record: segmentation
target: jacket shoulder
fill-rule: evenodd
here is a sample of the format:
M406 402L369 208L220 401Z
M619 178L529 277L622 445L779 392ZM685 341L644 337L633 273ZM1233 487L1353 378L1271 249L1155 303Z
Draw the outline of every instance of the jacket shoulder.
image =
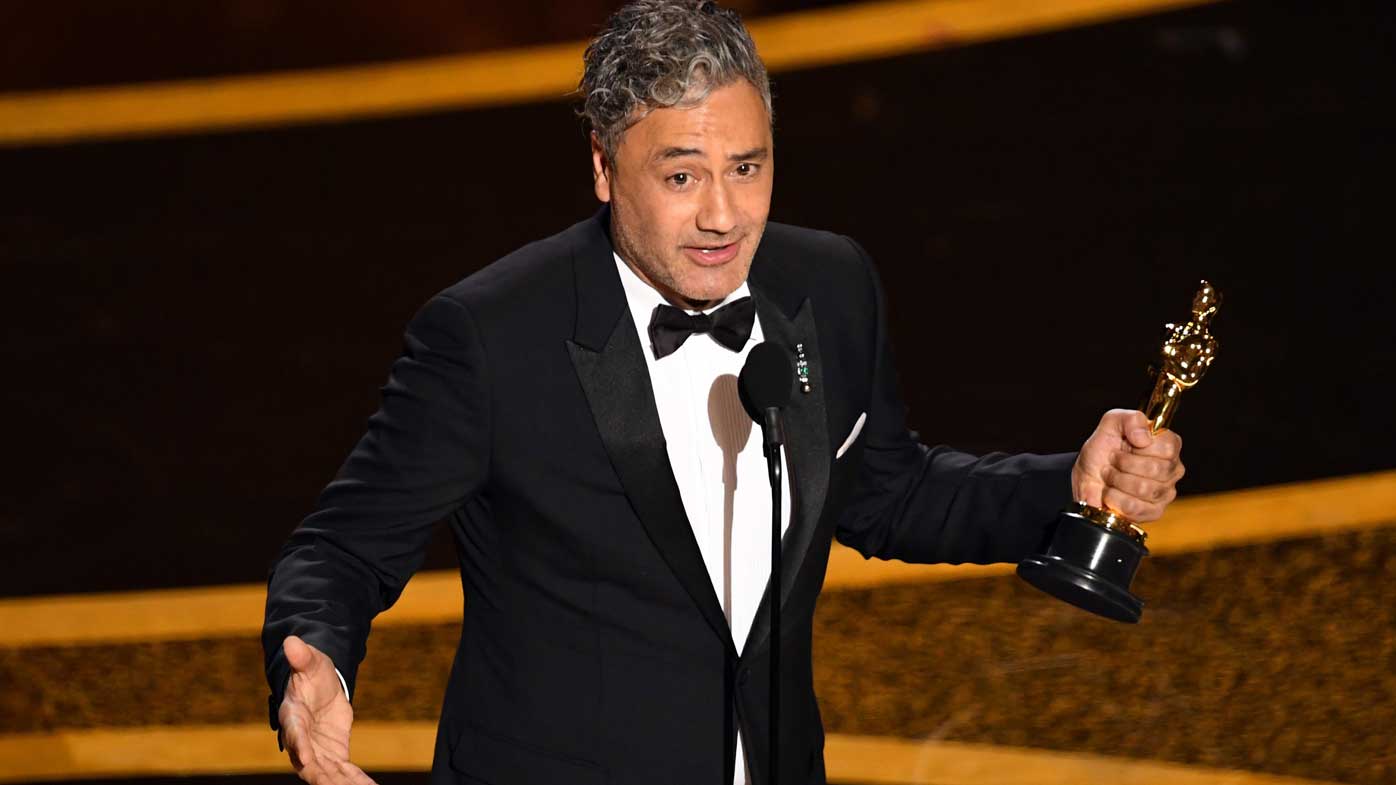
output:
M816 254L819 259L841 260L847 263L857 263L856 254L851 238L835 232L776 222L768 222L763 241L770 241L782 251L806 252Z
M774 222L769 222L762 240L761 264L766 267L759 275L776 286L790 287L813 294L821 294L841 300L851 297L863 303L873 291L875 275L870 258L859 244L850 237L835 232Z

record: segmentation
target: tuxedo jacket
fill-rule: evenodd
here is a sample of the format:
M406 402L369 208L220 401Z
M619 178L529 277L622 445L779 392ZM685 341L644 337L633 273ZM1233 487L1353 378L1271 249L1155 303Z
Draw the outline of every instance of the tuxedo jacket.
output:
M928 448L908 428L889 347L885 301L871 261L857 243L837 234L769 223L747 279L765 338L794 351L802 343L811 379L808 393L791 376L792 399L783 416L793 502L778 579L769 581L740 656L694 538L669 461L644 357L612 255L606 207L590 219L520 249L435 296L415 314L369 427L311 513L291 535L271 570L263 635L273 729L289 672L280 644L294 633L332 657L352 693L373 617L393 604L423 559L433 523L446 519L455 538L464 591L463 622L438 726L431 782L503 785L725 785L732 782L736 733L740 726L754 782L768 783L770 609L775 586L780 600L780 783L825 783L822 728L810 666L812 618L834 539L872 557L923 563L1017 561L1044 543L1057 511L1070 501L1070 455L970 455L945 447Z

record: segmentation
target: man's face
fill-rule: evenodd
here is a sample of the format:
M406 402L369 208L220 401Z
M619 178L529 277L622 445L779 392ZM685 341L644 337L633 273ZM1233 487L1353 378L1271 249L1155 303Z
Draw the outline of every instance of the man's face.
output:
M620 257L670 301L694 310L711 305L734 291L745 280L767 220L773 183L773 153L769 118L758 90L741 78L734 83L712 90L701 103L685 108L654 109L624 132L613 164L607 162L594 134L592 144L595 187L598 198L611 203L611 235Z

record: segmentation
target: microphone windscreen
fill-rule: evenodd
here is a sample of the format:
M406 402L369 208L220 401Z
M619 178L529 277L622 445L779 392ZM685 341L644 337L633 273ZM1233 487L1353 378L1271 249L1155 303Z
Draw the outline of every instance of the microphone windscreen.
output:
M793 366L789 353L782 347L772 342L763 342L752 348L740 373L738 383L739 397L748 414L759 424L764 422L764 411L769 408L782 408L788 404L793 390Z

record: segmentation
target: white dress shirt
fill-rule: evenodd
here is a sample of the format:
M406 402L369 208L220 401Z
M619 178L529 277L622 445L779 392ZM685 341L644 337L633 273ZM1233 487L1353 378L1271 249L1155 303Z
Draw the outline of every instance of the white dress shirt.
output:
M759 318L755 320L750 337L742 349L734 353L705 334L693 334L674 352L656 361L647 329L655 306L668 303L656 290L640 279L617 254L615 260L646 361L669 457L686 514L740 654L771 572L771 495L760 430L743 409L737 394L737 378L751 348L763 340ZM782 453L782 533L789 527L791 508L790 479ZM736 744L735 785L749 784L740 732ZM711 310L750 295L746 282Z

